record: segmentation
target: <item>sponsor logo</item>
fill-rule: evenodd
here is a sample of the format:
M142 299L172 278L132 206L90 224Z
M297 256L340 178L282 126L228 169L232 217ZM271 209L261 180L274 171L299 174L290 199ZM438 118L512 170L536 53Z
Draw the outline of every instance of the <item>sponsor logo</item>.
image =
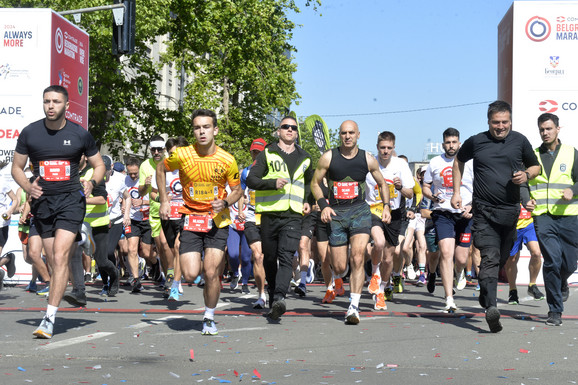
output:
M565 76L565 69L563 69L560 65L560 56L549 56L549 65L544 68L544 75L547 77L552 78L561 77Z
M559 56L550 56L550 66L554 68L556 68L559 64Z
M72 145L71 144L71 140L64 140L64 141L63 145L68 146Z
M552 113L556 111L560 108L564 111L574 111L578 110L578 103L574 102L567 102L559 103L553 100L544 100L539 103L539 111L547 113Z
M567 168L567 165L565 163L561 163L563 164L560 164L560 170L561 172L565 172Z
M541 42L547 39L550 35L552 29L550 24L547 19L543 18L539 16L535 16L530 18L526 24L525 30L527 37L531 40L535 42Z
M55 46L56 50L59 54L63 52L62 51L64 46L64 39L62 31L60 28L57 28L56 32L55 30L55 35L54 40L55 38Z

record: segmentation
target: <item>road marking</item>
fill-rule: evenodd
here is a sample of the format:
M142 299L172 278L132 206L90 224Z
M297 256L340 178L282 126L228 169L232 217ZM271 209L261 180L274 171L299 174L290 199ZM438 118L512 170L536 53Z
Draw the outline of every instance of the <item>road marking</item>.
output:
M248 328L228 329L219 329L219 333L222 334L222 333L237 332L253 331L262 330L266 330L269 328L265 327L252 327ZM190 331L178 331L179 334L199 334L201 330L192 330ZM162 333L156 333L154 334L158 336L175 335L175 332L164 332Z
M89 335L72 338L52 343L42 346L37 349L42 350L51 350L59 348L66 347L76 344L84 343L115 334L115 332L98 332Z
M142 322L138 324L128 326L128 328L141 328L149 326L157 325L161 323L175 319L185 318L183 317L185 316L168 316L163 318L155 319L151 319L150 321L146 322Z

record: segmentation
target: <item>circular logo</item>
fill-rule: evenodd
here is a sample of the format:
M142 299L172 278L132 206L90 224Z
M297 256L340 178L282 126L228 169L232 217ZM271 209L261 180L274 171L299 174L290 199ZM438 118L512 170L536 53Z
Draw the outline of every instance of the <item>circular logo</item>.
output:
M55 46L56 50L58 53L62 53L64 43L63 42L64 39L63 34L60 28L57 28L56 32L55 33Z
M547 113L551 113L555 112L558 108L558 104L556 101L552 100L544 100L539 103L539 110L542 112Z
M77 86L79 95L81 95L83 94L83 90L84 86L82 77L79 77L78 79Z
M549 22L545 19L538 16L534 16L528 20L525 30L527 35L529 39L535 42L541 42L547 39L551 32L551 27Z

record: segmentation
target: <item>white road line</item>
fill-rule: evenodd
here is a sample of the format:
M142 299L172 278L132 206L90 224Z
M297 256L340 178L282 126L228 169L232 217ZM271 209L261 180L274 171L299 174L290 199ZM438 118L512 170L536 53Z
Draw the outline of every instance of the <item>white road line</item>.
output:
M249 328L229 329L219 329L219 333L222 337L222 334L232 332L242 332L249 331L266 330L269 328L265 327L253 327ZM198 334L201 332L198 330L193 330L189 331L178 331L179 334ZM156 336L175 335L175 332L164 332L162 333L155 333Z
M115 332L99 332L88 335L72 338L48 344L48 345L41 346L37 349L42 350L51 350L59 348L66 347L76 344L84 343L88 342L105 337L116 334Z
M184 318L184 316L168 316L162 318L156 319L152 319L148 322L142 322L138 324L128 326L128 328L143 328L149 326L157 325L157 324L176 319Z

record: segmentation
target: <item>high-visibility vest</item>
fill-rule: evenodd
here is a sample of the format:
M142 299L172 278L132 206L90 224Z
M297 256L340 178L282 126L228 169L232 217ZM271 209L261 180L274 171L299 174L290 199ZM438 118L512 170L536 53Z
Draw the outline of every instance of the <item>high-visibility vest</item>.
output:
M95 227L108 226L110 223L110 219L108 213L108 203L95 205L91 204L86 204L86 212L84 222L88 223L91 227ZM81 179L90 180L93 175L94 169L90 168Z
M571 201L567 201L562 198L564 189L572 187L574 183L572 179L572 173L575 151L573 147L562 144L552 167L549 178L546 177L539 152L539 148L535 150L542 169L541 174L528 182L531 197L536 200L536 206L532 213L533 217L546 213L563 216L578 215L578 196L574 195Z
M263 179L272 179L283 178L289 181L283 188L275 190L256 190L255 195L256 213L279 212L283 212L290 209L293 211L302 215L303 211L305 194L305 172L311 164L311 158L305 158L297 168L293 176L290 175L287 166L282 157L266 148L265 150L268 169L268 173Z

